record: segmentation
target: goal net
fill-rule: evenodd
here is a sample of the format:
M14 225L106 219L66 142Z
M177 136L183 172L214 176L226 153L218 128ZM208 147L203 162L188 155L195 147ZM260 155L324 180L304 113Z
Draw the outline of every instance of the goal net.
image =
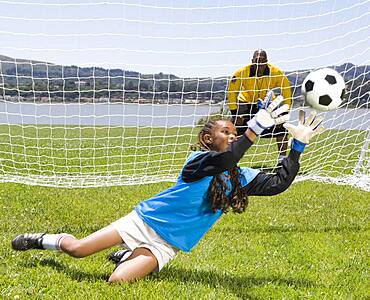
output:
M295 1L172 1L157 0L129 1L0 1L0 34L2 42L0 46L0 181L60 187L89 187L140 184L175 180L194 144L201 125L210 118L231 118L227 103L227 83L235 70L250 63L254 50L262 48L267 52L269 62L284 71L289 80L292 94L292 123L297 121L298 109L304 106L300 93L303 80L310 70L326 67L334 68L344 77L347 91L344 101L339 109L322 114L327 131L310 143L302 157L300 174L297 180L311 179L340 184L348 184L370 191L370 140L369 1L327 1L321 0ZM268 171L276 165L279 152L274 138L259 138L239 164Z

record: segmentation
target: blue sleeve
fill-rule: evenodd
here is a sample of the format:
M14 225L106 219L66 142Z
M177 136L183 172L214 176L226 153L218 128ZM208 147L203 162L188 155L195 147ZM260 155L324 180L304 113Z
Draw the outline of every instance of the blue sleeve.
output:
M291 149L295 150L301 153L303 153L303 152L305 148L306 144L299 141L295 139L293 139L291 147Z
M244 187L248 185L261 171L257 169L243 167L239 169L242 176L240 178L240 183L242 187Z

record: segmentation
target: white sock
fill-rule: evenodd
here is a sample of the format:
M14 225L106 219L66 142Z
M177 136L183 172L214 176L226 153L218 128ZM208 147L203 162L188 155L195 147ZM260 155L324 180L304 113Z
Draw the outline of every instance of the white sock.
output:
M73 237L72 235L64 233L60 234L46 234L43 236L42 243L43 248L49 250L55 250L60 251L60 246L61 240L65 237L69 236Z

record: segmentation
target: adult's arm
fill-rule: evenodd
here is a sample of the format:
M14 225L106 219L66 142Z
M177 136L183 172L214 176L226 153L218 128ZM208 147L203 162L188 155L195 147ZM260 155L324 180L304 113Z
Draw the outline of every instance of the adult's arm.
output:
M227 96L228 102L228 107L230 111L236 111L237 109L237 98L242 86L241 77L241 72L239 68L238 70L234 72L228 83L228 92Z
M281 95L282 95L284 99L283 104L288 104L291 109L292 101L292 97L290 83L287 77L283 72L279 70L278 72L280 76L276 76L277 81L276 83L277 87L280 87L281 89Z

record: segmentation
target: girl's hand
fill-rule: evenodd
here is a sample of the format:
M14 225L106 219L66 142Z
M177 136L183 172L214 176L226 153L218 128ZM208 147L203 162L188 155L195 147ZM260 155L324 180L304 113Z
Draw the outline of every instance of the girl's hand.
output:
M308 144L311 138L323 132L326 129L321 125L324 118L320 117L316 118L317 112L313 110L305 122L305 113L302 109L299 112L299 118L298 125L295 125L287 123L283 124L283 125L296 140L304 144Z
M282 96L278 96L275 100L271 101L273 95L273 91L268 91L264 100L259 105L261 108L255 116L247 123L249 128L257 135L261 134L264 130L269 128L275 125L281 124L289 120L290 115L288 114L289 110L289 106L286 104L280 107L279 106L282 102L284 100Z

